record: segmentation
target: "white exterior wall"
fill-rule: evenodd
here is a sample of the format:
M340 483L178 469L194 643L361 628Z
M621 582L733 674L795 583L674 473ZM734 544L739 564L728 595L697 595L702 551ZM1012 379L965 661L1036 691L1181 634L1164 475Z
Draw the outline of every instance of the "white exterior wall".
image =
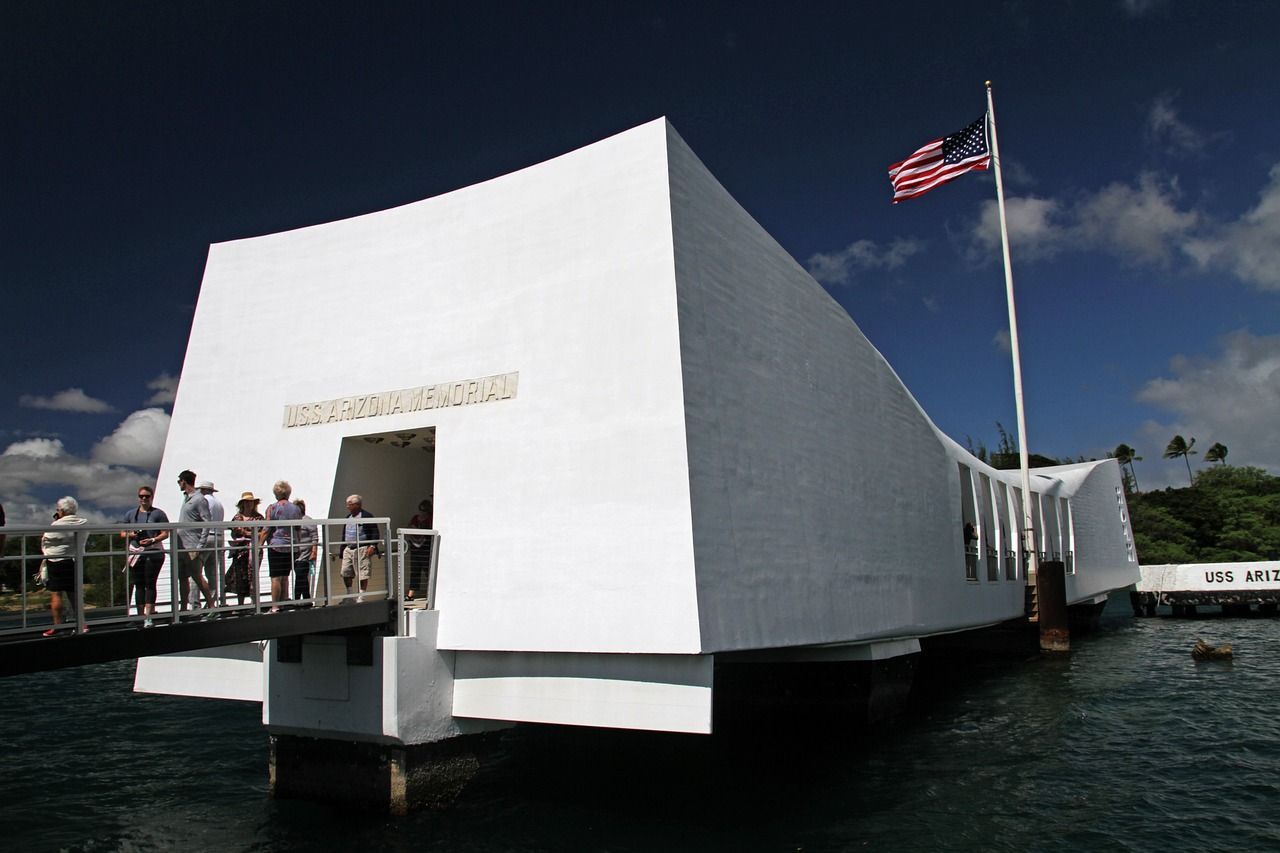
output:
M255 642L206 649L183 653L140 658L135 673L134 692L263 702L263 650L267 643Z
M416 505L415 483L379 485L398 470L385 444L350 455L371 481L334 474L343 437L436 428L433 498L442 544L438 586L439 648L461 652L522 652L502 665L536 679L548 661L561 661L556 690L579 691L578 663L555 654L695 656L724 651L900 639L985 625L1022 615L1024 580L965 579L958 462L1016 488L1018 473L989 469L938 432L893 371L842 309L724 190L662 119L538 166L423 202L338 222L212 247L161 468L159 506L182 467L217 481L227 496L286 478L319 516L351 490L363 492L368 510L401 524ZM1078 555L1067 595L1076 602L1136 580L1137 566L1127 560L1112 487L1120 478L1113 461L1053 469L1046 491L1072 499ZM518 393L510 400L284 429L285 405L508 373L519 373ZM672 680L695 728L709 703L702 663L695 684ZM498 710L505 700L478 679L463 692L468 700ZM599 698L600 719L624 719L612 691ZM247 354L247 340L266 347Z
M1134 542L1126 507L1116 499L1124 500L1120 467L1114 459L1097 462L1039 469L1040 473L1060 478L1063 484L1060 494L1070 498L1075 538L1075 572L1066 577L1067 604L1079 603L1135 583L1140 575L1135 552L1126 548L1125 541Z
M1249 561L1251 562L1146 565L1141 567L1141 577L1137 585L1137 591L1155 593L1193 592L1206 593L1234 593L1271 591L1280 588L1280 561Z
M159 480L171 484L183 467L215 480L225 493L250 488L262 495L276 478L288 479L314 510L328 504L341 436L436 426L435 523L444 535L438 593L443 648L689 653L699 651L665 150L666 122L658 121L536 167L440 197L367 216L211 247ZM506 373L519 372L519 394L511 400L285 430L281 427L284 405ZM372 486L360 490L374 515L389 514ZM162 486L156 503L167 509L177 506Z
M889 366L842 309L724 190L673 131L669 133L671 180L700 615L704 650L711 651L836 642L990 624L1022 613L1022 589L1017 583L966 583L956 460L969 455L952 452Z

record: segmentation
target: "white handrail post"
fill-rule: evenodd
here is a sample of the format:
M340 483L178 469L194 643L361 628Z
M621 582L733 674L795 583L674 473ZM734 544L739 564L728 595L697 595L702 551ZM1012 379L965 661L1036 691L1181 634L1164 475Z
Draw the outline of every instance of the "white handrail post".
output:
M73 592L73 602L76 612L76 633L84 633L86 626L84 607L84 574L87 533L83 531L75 531L75 576Z
M428 609L435 610L435 596L437 572L441 537L438 531L433 530L431 533L432 537L431 554L429 568L427 603Z

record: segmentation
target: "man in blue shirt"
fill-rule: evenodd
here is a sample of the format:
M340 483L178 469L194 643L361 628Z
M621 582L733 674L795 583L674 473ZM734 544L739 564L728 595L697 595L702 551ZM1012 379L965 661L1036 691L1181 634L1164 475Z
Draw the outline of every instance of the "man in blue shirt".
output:
M363 601L363 594L367 589L371 571L371 559L378 551L379 536L376 524L361 523L356 519L373 517L371 513L363 508L361 495L354 494L347 497L346 506L348 511L347 522L344 527L341 555L341 575L348 594L352 591L353 582L358 576L360 594L356 601Z

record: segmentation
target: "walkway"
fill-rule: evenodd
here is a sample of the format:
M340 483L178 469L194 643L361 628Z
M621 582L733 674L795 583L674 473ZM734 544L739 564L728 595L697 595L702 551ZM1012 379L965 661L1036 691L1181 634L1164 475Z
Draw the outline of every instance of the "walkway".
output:
M394 633L396 610L395 601L382 600L289 610L274 613L221 615L207 621L193 620L170 624L160 619L154 627L145 629L129 624L98 628L83 634L67 633L47 638L42 636L45 625L33 627L27 632L6 635L0 641L0 677L47 670L263 640L322 633Z

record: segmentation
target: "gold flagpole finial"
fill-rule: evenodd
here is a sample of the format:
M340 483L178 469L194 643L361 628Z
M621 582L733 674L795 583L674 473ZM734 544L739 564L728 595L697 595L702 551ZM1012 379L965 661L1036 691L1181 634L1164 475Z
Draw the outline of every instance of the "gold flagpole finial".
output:
M986 88L990 89L992 85L992 81L990 80L986 80L985 83Z

